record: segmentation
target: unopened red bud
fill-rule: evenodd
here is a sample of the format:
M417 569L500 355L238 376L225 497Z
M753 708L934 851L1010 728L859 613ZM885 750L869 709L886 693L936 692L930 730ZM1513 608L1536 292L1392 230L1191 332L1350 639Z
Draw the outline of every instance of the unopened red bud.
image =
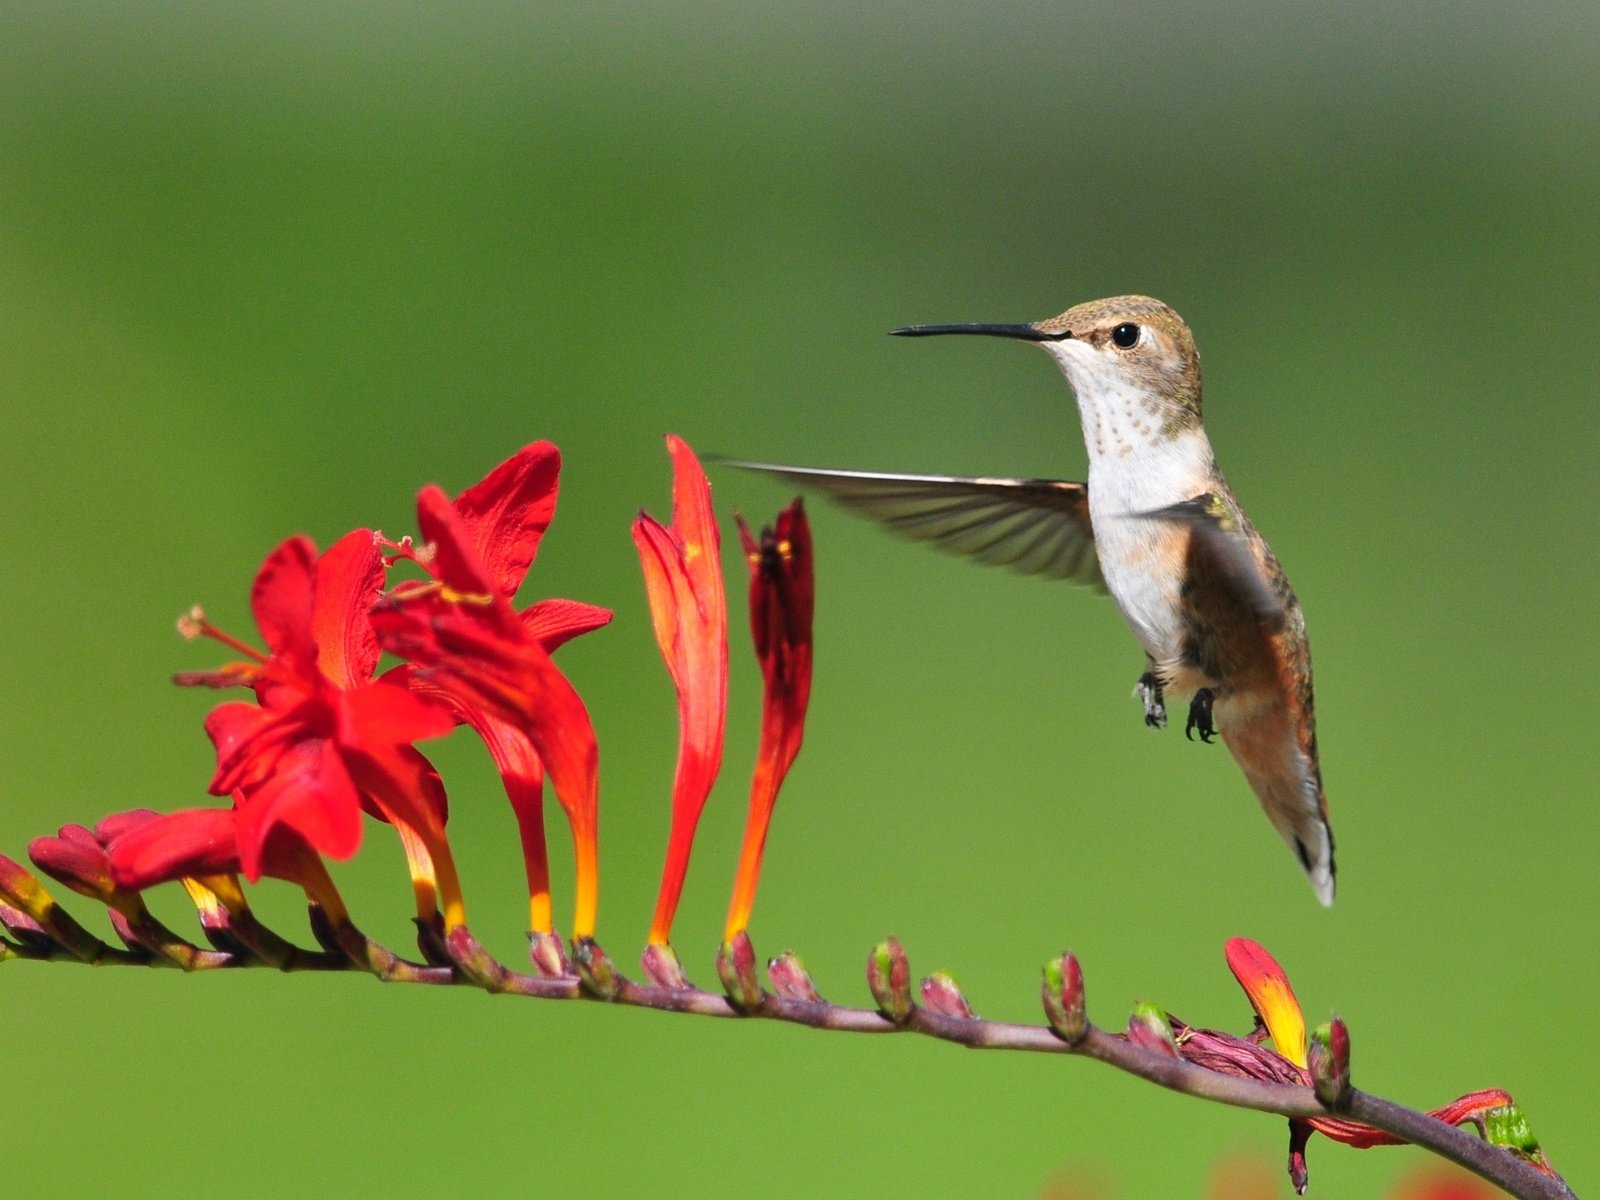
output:
M768 975L774 991L782 998L813 1003L825 1003L799 956L791 951L786 951L768 961Z
M1088 1028L1083 977L1080 964L1072 952L1066 951L1060 956L1047 962L1043 969L1042 997L1047 1019L1053 1031L1069 1045L1075 1045L1085 1037Z
M750 1011L760 1007L763 995L757 971L755 952L747 934L740 932L719 947L716 963L717 972L730 1002L740 1011Z
M1130 1017L1128 1027L1128 1037L1131 1042L1146 1049L1174 1058L1181 1057L1166 1012L1158 1005L1142 1002L1136 1005Z
M958 1018L973 1019L976 1015L952 975L942 970L920 980L919 990L924 1006L937 1013Z
M28 855L35 865L62 884L80 894L103 903L108 903L116 891L105 850L89 831L81 826L63 826L59 836L37 838L28 845Z
M908 960L903 946L897 938L891 937L875 946L869 957L868 968L869 987L881 1013L896 1024L903 1024L909 1020L914 1008L910 987L910 973Z
M159 818L161 814L149 809L137 809L124 812L110 814L97 823L94 829L94 835L102 845L108 847L118 837Z
M52 904L48 894L33 874L10 858L0 854L0 900L9 906L38 920L42 918L42 911Z
M580 979L585 990L599 999L612 1000L620 993L623 981L610 958L592 937L584 937L576 940L573 955Z
M641 955L641 967L646 977L656 986L677 990L690 989L692 985L687 978L678 955L670 944L662 942L648 944Z
M530 962L543 978L557 978L570 976L572 972L564 941L560 936L548 931L536 931L528 933Z
M1335 1018L1331 1022L1321 1025L1312 1033L1308 1046L1308 1067L1312 1077L1313 1087L1320 1102L1333 1111L1342 1111L1348 1108L1351 1099L1350 1044L1347 1028L1342 1020Z

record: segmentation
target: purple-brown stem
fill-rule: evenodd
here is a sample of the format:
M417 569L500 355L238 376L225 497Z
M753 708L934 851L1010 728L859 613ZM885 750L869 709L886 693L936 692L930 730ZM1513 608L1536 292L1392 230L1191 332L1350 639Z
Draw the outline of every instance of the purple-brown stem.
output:
M803 997L790 981L768 993L755 984L738 1007L727 996L698 988L643 984L626 979L596 942L585 938L573 951L580 975L549 977L518 972L496 961L464 927L444 938L453 966L411 963L369 939L348 922L334 924L313 907L313 928L328 950L341 950L353 968L370 972L382 981L469 985L495 993L556 1000L591 999L624 1006L730 1019L769 1019L824 1030L865 1033L912 1033L977 1049L1069 1054L1091 1058L1165 1088L1204 1100L1294 1118L1332 1116L1311 1087L1230 1076L1140 1045L1085 1022L1080 1036L1070 1041L1051 1028L942 1012L909 1002L908 969L903 949L893 938L879 945L868 960L879 1009L856 1008ZM1521 1200L1577 1200L1562 1179L1542 1173L1507 1150L1423 1113L1352 1088L1340 1096L1340 1115L1396 1136L1467 1169ZM116 951L88 935L39 890L29 906L45 916L40 935L65 942L63 959L99 965L160 965L162 959ZM209 951L208 965L273 965L251 954ZM4 957L51 957L42 946L7 948ZM31 917L7 906L14 933ZM1069 993L1081 996L1081 975L1074 975Z

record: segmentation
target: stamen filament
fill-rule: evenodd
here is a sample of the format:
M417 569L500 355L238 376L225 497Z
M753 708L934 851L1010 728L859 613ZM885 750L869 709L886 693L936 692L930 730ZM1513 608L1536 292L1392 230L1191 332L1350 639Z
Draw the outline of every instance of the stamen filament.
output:
M269 656L211 624L200 607L196 606L179 618L177 625L180 635L190 640L200 637L208 637L259 663L267 663Z

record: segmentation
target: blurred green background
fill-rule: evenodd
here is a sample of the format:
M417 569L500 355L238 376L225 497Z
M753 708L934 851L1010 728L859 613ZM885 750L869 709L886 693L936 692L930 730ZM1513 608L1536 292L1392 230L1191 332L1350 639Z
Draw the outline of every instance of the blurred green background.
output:
M675 723L626 527L637 508L668 509L667 430L705 450L830 466L1081 477L1084 455L1069 392L1045 356L1009 342L893 342L883 331L913 321L1040 319L1088 297L1141 290L1172 302L1195 327L1206 362L1208 426L1231 481L1291 572L1313 630L1325 775L1343 866L1338 906L1322 911L1224 752L1145 730L1129 693L1141 658L1108 602L944 558L820 507L817 678L807 747L780 805L752 933L760 951L799 948L826 994L863 1003L866 948L893 931L921 970L952 968L986 1016L1034 1020L1039 962L1070 943L1086 965L1092 1015L1113 1026L1142 997L1199 1024L1249 1025L1220 949L1230 934L1254 935L1284 961L1313 1020L1335 1008L1352 1026L1359 1084L1423 1107L1487 1085L1511 1089L1578 1190L1600 1177L1593 1099L1599 768L1595 744L1600 209L1600 8L1588 3L1127 4L7 5L0 13L0 451L6 573L0 592L0 847L118 808L198 803L211 767L199 720L214 697L170 688L168 673L217 661L170 630L192 602L244 633L249 579L267 549L294 530L327 542L358 523L407 533L418 485L465 486L528 439L553 438L566 454L561 510L526 592L614 605L616 626L562 651L603 738L603 941L629 965L647 927L666 829ZM12 963L0 975L9 1195L414 1195L590 1189L665 1196L1037 1196L1060 1171L1092 1170L1125 1197L1197 1196L1223 1153L1282 1154L1283 1123L1165 1094L1089 1063L486 997L331 978L108 972ZM522 910L511 820L480 748L457 738L439 747L476 928L496 951L519 953ZM674 940L709 981L754 754L759 679L740 628L725 778L711 802ZM378 828L341 876L364 923L400 944L409 899L393 838ZM1412 1150L1356 1152L1318 1140L1310 1150L1314 1196L1374 1196L1421 1157ZM767 518L787 496L766 480L717 474L718 502ZM296 928L293 897L263 888L263 909Z

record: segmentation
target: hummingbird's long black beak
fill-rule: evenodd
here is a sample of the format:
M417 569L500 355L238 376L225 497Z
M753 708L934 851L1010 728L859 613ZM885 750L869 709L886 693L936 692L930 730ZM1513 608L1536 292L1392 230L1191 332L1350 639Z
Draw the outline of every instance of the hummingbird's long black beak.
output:
M1063 340L1072 336L1070 331L1050 332L1044 331L1032 324L949 324L945 325L925 325L902 327L890 331L892 335L915 337L954 334L986 335L1038 342Z

